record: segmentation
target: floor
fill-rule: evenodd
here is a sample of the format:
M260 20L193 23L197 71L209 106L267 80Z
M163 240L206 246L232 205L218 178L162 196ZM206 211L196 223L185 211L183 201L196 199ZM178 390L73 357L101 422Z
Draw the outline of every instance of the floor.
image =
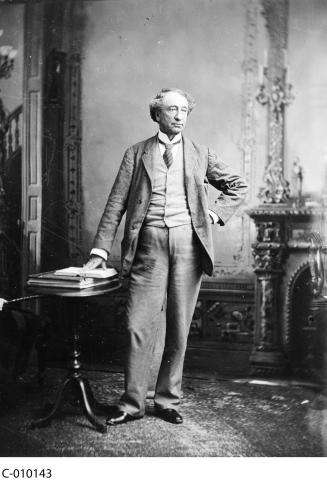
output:
M18 385L11 385L2 397L3 406L0 421L0 456L46 456L159 457L185 457L189 456L212 457L273 457L290 456L309 457L327 456L327 398L312 385L293 382L275 382L255 381L244 378L220 378L213 372L186 370L183 387L184 396L181 412L184 418L184 424L176 426L165 422L153 416L152 400L148 400L147 413L143 419L118 426L109 428L106 434L97 433L79 411L79 406L65 401L61 408L62 415L54 420L50 426L33 430L29 428L31 419L37 417L46 403L53 401L58 383L66 375L62 368L49 368L47 372L45 385L41 391L33 378L33 371ZM97 398L102 402L113 403L119 396L123 387L123 374L119 371L101 371L90 368L87 373Z

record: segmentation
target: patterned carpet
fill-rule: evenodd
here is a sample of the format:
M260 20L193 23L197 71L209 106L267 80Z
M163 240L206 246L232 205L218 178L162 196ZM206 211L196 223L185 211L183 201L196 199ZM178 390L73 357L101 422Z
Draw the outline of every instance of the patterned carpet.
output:
M246 457L277 456L325 456L327 447L327 406L326 397L308 386L290 385L272 385L252 384L245 381L221 380L212 373L186 372L183 385L184 397L181 412L184 418L184 424L175 426L154 417L151 400L148 401L147 414L143 419L119 426L109 428L106 434L97 433L81 413L79 406L67 401L61 407L62 415L54 420L50 426L33 430L29 428L30 421L39 415L45 403L53 401L58 383L65 375L64 369L52 368L47 370L46 382L41 392L34 382L16 386L12 385L4 393L0 432L0 456L86 456L175 457L198 456L205 457L238 456ZM102 402L113 403L120 395L123 385L123 375L119 372L90 371L88 375L97 399Z

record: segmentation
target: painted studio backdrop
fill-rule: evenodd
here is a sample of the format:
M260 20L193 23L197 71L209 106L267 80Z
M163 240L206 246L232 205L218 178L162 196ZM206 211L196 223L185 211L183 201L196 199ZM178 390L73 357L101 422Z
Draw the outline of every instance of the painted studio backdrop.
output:
M310 312L311 290L308 286L310 277L309 234L318 231L323 243L327 240L324 213L327 187L327 151L325 128L327 123L326 0L201 0L104 0L0 3L0 44L13 46L17 51L10 77L2 76L0 96L8 123L2 130L1 171L6 209L2 209L1 278L3 294L17 296L22 292L28 274L85 262L104 206L126 148L156 132L158 126L150 119L148 105L153 95L164 86L178 87L190 92L196 98L196 106L189 119L185 135L211 148L245 177L251 188L246 202L225 228L213 228L216 262L213 277L204 279L191 329L187 361L228 370L230 352L240 351L239 372L255 369L284 369L289 362L294 369L312 367L318 328ZM115 299L89 303L84 338L92 337L90 358L120 357L120 332L125 294L122 290ZM119 230L111 256L112 263L119 268L123 223Z

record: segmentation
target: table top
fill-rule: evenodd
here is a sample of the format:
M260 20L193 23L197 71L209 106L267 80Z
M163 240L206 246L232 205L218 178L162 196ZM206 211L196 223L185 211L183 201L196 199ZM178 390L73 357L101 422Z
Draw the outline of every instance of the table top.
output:
M30 292L46 296L69 297L70 298L85 298L89 297L109 294L114 291L122 287L122 283L118 280L109 284L95 285L97 286L80 289L76 289L47 286L27 286L28 292Z

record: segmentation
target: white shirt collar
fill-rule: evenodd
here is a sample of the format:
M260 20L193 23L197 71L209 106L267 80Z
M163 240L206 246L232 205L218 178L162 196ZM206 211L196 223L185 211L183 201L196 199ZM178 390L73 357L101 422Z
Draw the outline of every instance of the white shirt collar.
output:
M172 143L172 144L180 142L180 141L182 137L181 133L176 134L172 141L170 140L166 134L159 130L158 133L158 139L164 143L168 143L168 144Z

